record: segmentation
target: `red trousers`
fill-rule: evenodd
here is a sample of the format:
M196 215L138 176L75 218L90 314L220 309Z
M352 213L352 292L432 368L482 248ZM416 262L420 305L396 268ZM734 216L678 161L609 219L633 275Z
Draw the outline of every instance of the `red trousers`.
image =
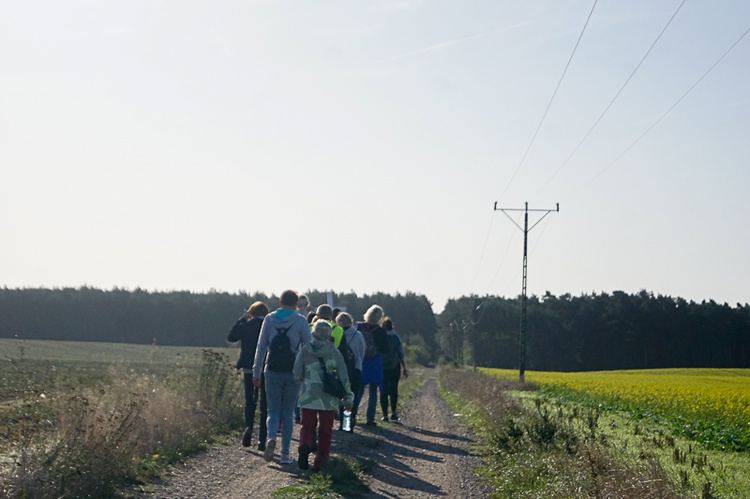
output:
M317 451L313 465L314 468L320 469L324 466L329 456L333 430L333 424L336 411L327 411L301 408L301 417L300 446L305 445L311 448L317 427L318 436Z

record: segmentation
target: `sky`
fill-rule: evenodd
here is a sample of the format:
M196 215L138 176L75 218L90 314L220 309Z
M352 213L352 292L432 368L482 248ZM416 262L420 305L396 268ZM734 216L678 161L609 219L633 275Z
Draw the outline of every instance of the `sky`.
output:
M90 286L100 288L281 293L283 289L425 294L439 313L448 299L470 295L516 297L522 292L523 212L494 209L543 210L529 212L527 294L653 293L698 301L750 303L750 198L750 34L750 2L743 0L514 1L502 0L459 2L416 0L334 1L6 1L0 22L0 285L12 288Z

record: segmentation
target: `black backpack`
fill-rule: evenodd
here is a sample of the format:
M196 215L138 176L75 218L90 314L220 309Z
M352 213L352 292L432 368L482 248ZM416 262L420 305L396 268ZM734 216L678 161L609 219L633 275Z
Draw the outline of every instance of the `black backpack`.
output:
M340 341L338 348L343 357L347 370L347 372L351 380L353 374L355 370L356 361L356 357L352 349L348 345L346 338L346 332L344 332Z
M267 364L268 370L274 372L290 372L293 368L295 360L295 355L291 350L291 343L287 333L290 327L285 329L276 329L278 334L273 339L270 343Z
M398 337L394 335L387 335L388 344L390 346L389 350L382 355L382 362L384 369L395 369L399 367L400 361L398 345Z
M357 330L362 334L365 342L365 347L364 358L371 358L377 354L377 349L375 344L374 337L372 331L373 326L369 324L365 323L359 323L357 326Z

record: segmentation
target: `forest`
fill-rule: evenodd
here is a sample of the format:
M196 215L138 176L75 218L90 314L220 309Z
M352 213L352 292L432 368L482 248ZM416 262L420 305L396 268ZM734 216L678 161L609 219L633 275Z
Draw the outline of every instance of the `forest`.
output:
M736 368L750 368L750 306L738 304L734 307L712 301L695 302L651 293L643 290L633 295L620 291L574 297L568 294L557 297L549 293L528 297L526 352L526 369L541 371L582 371L695 367ZM450 300L438 318L439 341L446 356L459 362L487 367L516 368L519 362L520 299L474 296Z
M185 291L152 292L139 289L131 290L121 289L103 290L89 287L54 289L34 288L18 289L0 288L0 337L5 338L87 341L185 346L227 347L226 336L231 327L249 305L258 300L264 301L272 311L277 308L279 300L275 295L218 292L196 293ZM354 293L334 293L334 304L350 313L355 321L361 320L365 311L374 303L381 305L394 322L394 326L410 350L412 359L424 364L430 363L437 355L439 347L436 342L436 319L431 304L425 296L409 293L390 295L381 293L359 296ZM312 309L326 302L326 291L307 291Z
M686 367L750 368L750 306L738 304L734 307L712 301L695 302L651 293L644 290L634 294L619 291L578 296L546 294L527 298L526 369L542 371L578 371ZM88 287L53 289L34 288L10 289L0 288L0 337L15 338L217 347L226 345L226 333L248 305L257 300L265 301L272 310L277 307L278 297L261 294L175 291L162 292L120 289L104 290ZM334 293L335 305L346 309L358 321L372 303L381 305L404 341L410 360L427 365L441 360L486 367L517 368L519 361L520 298L468 296L449 300L441 313L435 314L431 303L425 296L416 293L359 295L350 293ZM313 306L326 302L326 291L306 292Z

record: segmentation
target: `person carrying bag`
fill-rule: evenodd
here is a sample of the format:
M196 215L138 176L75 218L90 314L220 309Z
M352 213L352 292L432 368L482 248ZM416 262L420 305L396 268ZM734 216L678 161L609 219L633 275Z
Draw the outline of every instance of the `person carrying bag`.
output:
M325 320L318 320L313 324L312 341L301 349L295 361L293 371L295 379L300 382L299 403L301 410L301 423L298 465L301 470L309 469L309 456L312 451L313 440L317 430L318 438L317 451L313 465L312 472L317 471L324 467L329 458L333 428L333 422L341 400L346 408L351 408L354 396L351 390L345 362L342 355L330 340L331 326Z

